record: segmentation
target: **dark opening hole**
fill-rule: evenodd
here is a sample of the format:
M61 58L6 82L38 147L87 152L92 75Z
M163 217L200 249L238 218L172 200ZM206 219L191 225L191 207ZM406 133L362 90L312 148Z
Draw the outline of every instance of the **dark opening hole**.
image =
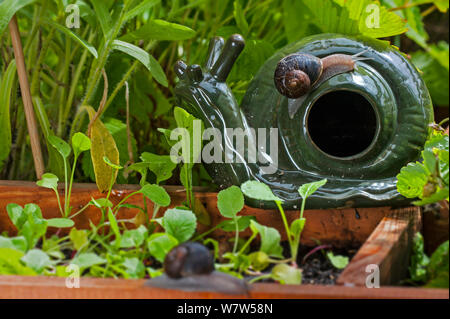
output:
M349 157L361 153L370 146L376 134L377 122L375 111L369 102L362 95L349 91L336 91L324 95L317 100L311 108L307 121L307 127L311 138L318 148L330 155L337 157Z

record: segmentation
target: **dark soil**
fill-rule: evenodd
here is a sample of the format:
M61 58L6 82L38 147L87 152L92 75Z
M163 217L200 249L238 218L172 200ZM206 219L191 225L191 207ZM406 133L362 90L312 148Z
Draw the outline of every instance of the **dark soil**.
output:
M304 257L312 248L307 247L300 249L299 256L297 263L302 270L302 284L332 285L334 285L340 274L344 269L338 269L334 267L326 256L324 250L320 250L315 252L311 255L303 262L302 260ZM334 254L337 255L348 256L350 261L357 250L353 249L345 250L331 249Z

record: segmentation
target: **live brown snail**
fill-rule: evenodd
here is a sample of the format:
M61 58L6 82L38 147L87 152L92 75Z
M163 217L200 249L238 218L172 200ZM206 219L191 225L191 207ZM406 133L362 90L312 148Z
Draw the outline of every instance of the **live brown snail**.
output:
M322 84L322 83L339 74L354 71L357 61L363 61L368 59L359 57L364 51L354 55L338 54L334 54L321 58L309 54L297 53L289 55L278 62L274 76L274 82L277 89L281 94L291 99L300 99L297 101L289 101L289 116L292 118L304 101L307 94Z

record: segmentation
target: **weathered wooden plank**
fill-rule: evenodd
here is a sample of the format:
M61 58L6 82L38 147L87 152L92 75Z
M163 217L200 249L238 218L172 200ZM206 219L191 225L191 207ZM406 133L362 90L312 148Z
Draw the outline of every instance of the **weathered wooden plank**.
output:
M331 244L335 247L359 247L367 238L382 218L392 210L388 207L379 208L364 208L356 209L352 208L319 210L309 210L304 213L307 221L302 238L302 244L310 246L316 245L316 239L325 244ZM12 203L23 205L34 202L40 206L46 218L60 217L55 194L50 190L38 187L32 182L0 181L0 231L7 231L13 235L15 228L9 220L6 210L7 204ZM279 212L275 210L269 210L257 209L246 206L240 215L253 215L262 224L277 228L285 239L284 227ZM95 184L74 184L71 204L75 210L81 208L93 198L105 197L107 195L99 193ZM224 220L217 209L217 193L207 192L202 189L196 189L195 195L204 204L211 216L211 226L200 226L199 231L204 231ZM89 219L95 223L99 221L101 216L98 208L91 206L85 212L74 218L77 228L89 228ZM138 189L137 185L117 185L112 193L111 200L115 204L129 194ZM185 200L185 193L182 187L176 186L165 186L172 199L171 207L179 205ZM123 208L119 211L118 218L125 219L134 217L138 213L136 209ZM142 195L131 196L128 203L143 206L143 200ZM218 231L213 232L212 236L218 239L226 239L234 234ZM287 219L291 221L298 217L300 211L286 211ZM242 237L250 236L249 230L242 234ZM148 208L149 213L153 210L153 206L150 202ZM65 199L61 188L61 200ZM164 214L162 209L159 214Z
M383 298L388 299L406 298L419 299L449 299L449 289L434 289L385 287L372 289L361 287L327 286L301 285L257 284L250 285L249 295L228 295L210 292L189 292L177 290L168 290L145 286L145 280L126 280L81 278L80 288L67 288L65 284L65 278L46 277L0 276L0 299L15 299L19 298L30 299L161 299L204 299L221 298L230 299L234 298L245 299L249 298L254 299L344 299L348 298L355 299Z
M379 271L380 285L389 285L396 284L401 280L406 278L409 261L412 240L415 233L420 230L421 224L421 216L419 207L410 207L395 210L383 219L357 253L338 279L337 283L341 285L348 285L365 286L367 277L374 270L365 270L370 265L374 265L378 267Z
M436 210L428 210L423 212L423 234L425 242L425 249L427 254L431 255L439 245L448 240L449 240L449 203L446 201L442 201L436 204L437 208Z

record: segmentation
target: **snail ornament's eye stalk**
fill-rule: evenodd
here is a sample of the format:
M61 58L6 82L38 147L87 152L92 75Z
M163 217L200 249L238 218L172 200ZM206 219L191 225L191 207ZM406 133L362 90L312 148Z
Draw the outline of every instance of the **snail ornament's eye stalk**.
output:
M354 71L356 61L366 60L368 58L359 58L360 55L367 51L364 51L352 56L344 54L334 54L321 59L313 55L298 53L289 55L278 62L274 76L275 85L278 91L283 95L289 98L288 103L288 110L291 120L295 114L303 103L309 93L318 87L324 82L334 76L343 73Z

